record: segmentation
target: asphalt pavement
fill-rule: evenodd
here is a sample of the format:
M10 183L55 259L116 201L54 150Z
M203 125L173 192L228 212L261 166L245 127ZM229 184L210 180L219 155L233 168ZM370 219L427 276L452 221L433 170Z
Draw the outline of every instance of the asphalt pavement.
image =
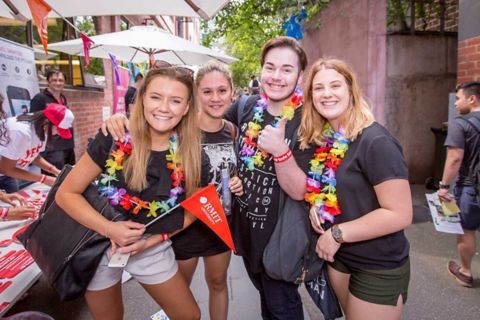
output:
M409 293L403 319L420 320L467 320L480 318L480 258L478 251L473 262L473 273L476 277L473 288L465 288L460 286L447 271L446 267L448 260L457 258L455 236L437 232L432 224L424 194L427 190L421 185L412 185L414 208L414 222L406 231L411 247L411 277ZM32 310L42 311L57 319L80 320L91 319L83 299L69 302L61 302L42 277L29 291L27 296L12 307L7 316L21 311ZM228 278L229 292L229 320L250 320L261 319L260 312L259 295L251 283L244 269L242 261L239 257L232 257ZM125 319L140 320L147 319L161 309L155 303L133 279L123 285L123 297L125 305ZM203 319L209 319L208 310L208 290L203 277L203 266L200 262L191 287L201 309ZM304 288L300 288L306 320L324 319L321 314L311 301Z

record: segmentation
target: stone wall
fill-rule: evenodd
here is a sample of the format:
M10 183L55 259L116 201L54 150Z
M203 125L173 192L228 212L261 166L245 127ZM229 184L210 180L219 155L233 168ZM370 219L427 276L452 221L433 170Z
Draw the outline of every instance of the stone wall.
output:
M384 123L385 77L386 12L386 0L360 0L356 1L344 0L331 1L328 7L310 21L305 27L304 38L301 43L307 54L310 66L317 59L325 56L338 58L344 60L352 66L358 77L361 86L373 108L378 121Z
M457 38L453 36L418 35L414 36L404 35L389 35L387 42L387 65L385 113L386 126L398 139L403 147L411 182L422 183L429 177L434 176L434 162L435 139L431 127L440 128L448 118L448 94L453 91L455 86L457 54L456 52Z

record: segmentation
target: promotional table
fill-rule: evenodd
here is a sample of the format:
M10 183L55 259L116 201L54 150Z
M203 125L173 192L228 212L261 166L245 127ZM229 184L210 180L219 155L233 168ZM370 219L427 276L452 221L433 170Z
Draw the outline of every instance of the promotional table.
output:
M19 242L13 239L16 233L20 233L20 231L33 221L30 219L21 221L0 221L0 317L6 312L36 281L40 277L41 272L30 256ZM25 197L29 203L39 209L49 191L50 187L39 183L35 183L25 188L18 192ZM0 202L0 206L9 206L1 202Z

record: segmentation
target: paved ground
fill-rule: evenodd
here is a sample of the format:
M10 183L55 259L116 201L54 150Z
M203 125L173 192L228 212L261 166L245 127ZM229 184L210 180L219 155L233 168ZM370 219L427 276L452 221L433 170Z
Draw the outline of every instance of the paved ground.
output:
M408 300L405 310L404 319L423 320L480 319L480 279L475 280L474 288L468 289L459 286L446 271L446 264L448 260L456 257L455 242L455 236L436 232L431 222L424 195L425 191L423 186L412 185L414 196L414 223L406 232L411 244L411 262L412 274ZM15 305L8 315L25 310L36 310L45 312L58 319L81 320L90 318L88 311L83 300L65 303L59 302L51 288L42 280L29 291L29 296ZM260 319L259 295L251 284L244 270L241 259L234 257L230 266L229 279L230 301L229 320L251 320ZM125 319L131 319L136 320L147 319L160 308L144 293L142 288L134 281L129 281L124 285ZM208 312L208 293L203 277L203 270L201 264L194 277L192 289L202 311L202 319L209 319ZM312 303L304 289L300 289L304 302L306 319L324 319ZM480 257L478 253L474 259L474 275L480 278Z

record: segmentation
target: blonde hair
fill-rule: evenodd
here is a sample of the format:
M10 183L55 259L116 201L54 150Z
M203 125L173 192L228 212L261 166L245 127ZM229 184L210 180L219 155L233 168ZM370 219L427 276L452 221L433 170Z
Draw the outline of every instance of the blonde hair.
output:
M177 152L181 159L185 178L186 176L185 187L187 195L194 193L200 184L201 159L200 138L201 137L197 119L198 108L195 102L194 91L194 87L192 75L184 72L174 67L166 67L152 70L148 72L138 93L135 107L130 120L130 131L133 147L131 156L124 162L124 170L125 180L130 188L137 191L141 191L148 187L147 177L147 167L150 163L151 143L150 126L146 120L144 114L143 98L146 91L152 80L159 77L163 77L175 80L182 83L187 87L189 94L188 104L190 109L177 125L175 129L178 135L179 140L179 144Z
M374 121L374 117L369 105L363 96L356 75L348 64L342 60L321 58L312 65L304 84L304 104L302 108L302 117L299 132L300 149L306 149L310 144L321 145L327 140L323 135L322 129L327 120L319 114L314 105L312 95L313 80L316 74L324 69L332 69L336 71L344 77L348 86L350 95L349 105L342 120L342 127L346 132L346 137L352 141L356 139L363 129L371 125Z

